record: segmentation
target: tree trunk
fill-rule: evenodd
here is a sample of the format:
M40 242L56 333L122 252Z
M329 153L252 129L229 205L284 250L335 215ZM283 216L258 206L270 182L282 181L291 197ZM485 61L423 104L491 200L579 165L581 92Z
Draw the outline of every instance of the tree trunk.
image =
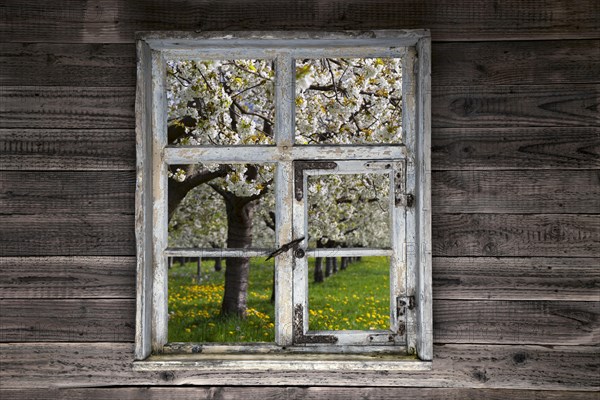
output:
M237 315L242 318L246 316L247 308L247 300L249 269L250 263L248 258L226 258L225 285L225 289L221 311L221 315ZM227 248L246 248L251 247L252 241L252 217L255 207L255 203L242 201L238 198L234 196L226 200L226 206L228 226Z
M325 277L328 277L332 275L333 262L332 257L327 257L325 258L326 262L325 273Z
M322 258L320 257L316 257L318 258L315 258L314 281L315 283L319 283L324 281L323 271L322 264Z
M201 272L202 258L200 257L198 257L196 262L197 264L197 269L196 280L197 284L200 284L202 279L201 276Z
M220 257L215 257L214 259L215 263L214 266L214 270L217 271L217 272L222 270L222 258Z
M342 257L341 259L341 263L340 268L341 270L345 270L347 268L348 264L348 257Z
M332 273L334 274L338 272L338 266L337 257L332 257Z

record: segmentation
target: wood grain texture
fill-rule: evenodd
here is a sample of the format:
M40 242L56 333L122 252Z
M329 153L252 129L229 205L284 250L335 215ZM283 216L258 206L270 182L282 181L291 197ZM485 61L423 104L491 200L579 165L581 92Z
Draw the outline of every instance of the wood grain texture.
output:
M501 127L531 126L536 127L598 126L600 122L600 84L575 84L562 86L552 85L490 86L448 86L432 87L432 128Z
M492 128L441 128L432 130L432 169L437 170L511 169L575 169L600 168L600 127L562 127L548 128L518 127L514 128L494 127Z
M505 400L509 399L530 400L598 400L598 393L579 391L520 390L500 389L464 389L442 388L402 387L376 388L318 387L230 387L214 386L212 387L124 387L43 389L0 389L0 397L15 400L48 400L61 399L84 400L140 399L147 400L234 400L259 398L263 400L350 400L355 399L370 400L408 399L439 400Z
M600 45L600 40L557 40L553 41L521 41L436 43L432 48L432 83L434 87L464 85L507 85L597 83L600 79L600 62L597 56ZM114 44L100 43L96 44L30 43L0 43L0 86L30 86L131 87L135 86L135 47L131 44Z
M75 299L63 300L45 299L41 300L33 299L2 299L0 303L1 312L0 319L0 342L28 342L63 341L96 342L100 341L109 342L132 342L134 338L135 312L135 299Z
M471 343L510 344L573 345L597 345L600 338L600 302L528 301L488 301L436 300L433 307L434 335L434 343Z
M551 256L574 257L600 257L600 215L518 214L433 214L433 255L462 257L469 256L496 256L519 257Z
M568 345L595 345L598 341L600 330L600 302L527 301L436 300L433 307L434 343L519 344ZM0 305L3 311L0 317L0 342L133 342L135 300L129 299L2 299Z
M508 300L544 300L599 301L600 271L597 266L597 260L590 258L549 258L545 257L523 258L505 258L483 257L470 258L450 257L433 257L433 295L435 299ZM0 261L0 289L3 298L134 298L135 259L131 257L2 257Z
M471 258L453 257L433 257L433 299L514 300L545 300L600 301L600 271L597 258L551 258L543 257L521 258L510 257L506 258L482 257Z
M133 130L103 129L0 129L0 170L57 170L61 171L70 170L135 170L135 135Z
M81 214L85 213L128 214L133 213L134 207L135 175L134 171L111 171L107 172L87 171L53 172L37 171L33 172L9 171L1 171L0 176L0 209L2 214Z
M0 257L0 291L3 299L70 298L135 298L135 257Z
M236 386L281 386L292 385L361 387L367 385L379 387L392 386L474 388L486 388L592 391L597 390L600 365L600 348L596 346L467 345L434 345L433 370L426 372L403 372L398 374L361 372L345 373L341 371L297 373L273 371L260 373L254 372L210 372L180 371L140 372L132 370L133 343L31 343L26 346L8 343L0 345L0 360L3 367L0 371L4 389L58 387L136 385L231 385L234 381Z
M4 5L0 26L0 35L13 42L100 42L133 42L135 31L152 30L223 30L290 29L351 29L430 28L434 40L524 39L598 38L600 22L598 4L592 0L576 1L546 0L542 8L538 3L509 0L494 4L469 0L454 2L449 1L379 0L367 2L356 0L318 0L307 2L293 0L282 3L276 0L253 2L195 0L176 3L113 0L84 3L66 0L40 4L32 0L10 0Z
M131 87L135 85L135 72L136 58L135 47L131 44L88 44L10 43L0 43L0 85L7 86L59 86L116 87L120 86Z
M134 216L127 214L40 214L36 215L0 215L0 256L78 255L131 256L135 255Z
M14 87L0 87L0 128L48 128L93 129L103 128L118 129L133 129L135 124L134 113L134 89L129 87L125 88L119 87L110 88L96 87L58 87L40 86Z
M433 214L433 256L471 257L484 256L531 257L539 256L555 257L598 257L600 253L600 215L570 214ZM0 256L87 255L127 256L135 254L135 242L133 228L133 215L126 214L0 215ZM409 244L409 251L415 251L415 247Z
M556 41L531 41L452 43L437 43L433 48L432 63L432 83L434 87L464 85L507 85L596 83L600 81L600 40L558 40Z
M467 214L478 213L577 213L600 214L600 170L547 170L541 171L531 170L515 171L498 170L494 171L449 171L432 173L432 213L463 213Z

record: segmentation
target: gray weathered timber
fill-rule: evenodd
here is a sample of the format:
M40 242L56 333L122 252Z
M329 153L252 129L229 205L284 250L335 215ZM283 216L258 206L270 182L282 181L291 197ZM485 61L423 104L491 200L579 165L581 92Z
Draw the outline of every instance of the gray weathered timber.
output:
M136 31L159 30L225 30L290 29L399 29L430 28L434 40L557 39L578 38L598 38L600 26L598 4L592 0L569 2L558 0L548 0L542 8L536 3L508 0L493 7L486 3L465 1L458 2L429 0L417 2L388 0L379 0L375 3L345 0L337 2L320 0L308 3L298 0L283 2L276 0L265 0L260 7L241 6L239 2L233 1L216 3L206 0L174 4L157 2L150 8L142 2L106 1L99 5L92 3L71 4L63 0L45 4L42 8L34 0L10 0L5 6L0 33L9 42L67 42L95 43L134 42Z
M598 82L600 74L600 64L592 49L600 47L599 40L557 40L553 41L519 41L438 43L433 47L432 86L512 84L565 84ZM0 84L7 86L46 86L113 87L135 85L135 47L131 44L98 44L0 43Z
M110 171L106 172L86 171L52 172L33 171L29 172L15 171L3 171L0 175L0 210L6 214L70 214L99 213L130 214L134 206L134 198L135 176L132 171Z
M0 128L54 128L87 129L107 128L112 129L131 129L135 126L134 109L134 90L130 87L117 87L113 88L97 87L60 87L34 86L12 87L0 87Z
M5 215L0 214L0 256L4 256L83 255L130 256L135 254L134 221L133 215L127 214L67 214Z
M72 170L82 171L93 170L135 170L135 136L132 130L108 129L16 129L0 129L0 170L38 171L57 170L61 171Z
M556 126L598 126L600 122L600 113L597 106L600 90L600 84L573 84L562 86L549 85L491 86L441 86L432 88L432 122L434 128L495 127L499 125L506 127L515 126L549 127Z
M439 43L434 46L432 57L432 86L478 85L487 86L493 85L562 84L591 83L600 81L600 61L598 54L600 47L600 40L557 40L551 41L474 42Z
M446 344L434 346L433 367L431 371L374 374L366 372L282 372L278 371L225 373L221 371L199 373L192 370L182 371L140 372L132 370L133 343L32 343L25 346L16 346L12 344L0 344L0 360L3 366L0 376L5 388L82 387L125 385L231 385L234 381L236 386L261 386L318 385L355 387L368 386L412 386L416 387L526 389L590 391L597 390L600 365L598 356L600 349L596 346L475 345Z
M434 330L434 343L475 343L565 345L597 345L600 338L600 303L596 301L586 302L539 301L511 301L447 300L436 300L433 310Z
M432 129L432 166L434 170L517 169L600 169L600 127L549 127L545 128L527 127L517 127L509 128L500 126L485 128L444 128Z
M210 399L233 400L252 398L260 398L264 400L324 400L345 400L354 399L369 400L400 399L404 398L430 400L504 400L508 399L535 400L545 399L550 400L597 400L597 393L580 391L486 389L425 388L419 387L392 387L384 388L366 387L362 388L328 387L230 387L215 386L197 387L183 387L175 389L171 387L133 387L38 389L0 389L0 396L4 395L13 400L50 400L61 399L84 400L140 399L149 400L167 400Z
M597 342L600 332L600 306L598 302L530 301L515 301L450 300L436 299L433 309L434 343L497 344L593 345ZM0 342L133 342L134 299L8 299L0 300L2 311L0 318ZM235 367L235 362L238 358L256 363L259 359L247 358L242 345L238 350L238 354L224 354L228 345L220 352L203 351L197 357L193 354L186 361L188 366L197 361L200 367L206 368L207 357L211 354L210 360L228 360L230 369ZM276 359L280 355L273 351L262 356L265 365L239 366L245 369L283 368L281 361L289 363L290 359ZM387 359L377 359L369 361L390 362L386 367L370 365L369 369L394 369L400 357L392 355ZM328 356L319 351L303 355L305 361L326 360ZM405 369L423 369L423 365L409 366L415 362L411 360L398 367ZM343 362L334 368L344 369L350 365L343 365L345 354L337 354L335 359ZM340 344L354 339L347 335L339 340ZM302 353L302 349L289 349L296 354ZM160 365L164 369L170 369L168 363ZM381 347L378 353L391 352ZM314 365L309 369L319 369L319 365ZM143 365L139 368L154 368ZM268 361L274 357L272 365ZM356 361L349 357L347 361Z
M498 258L490 257L433 257L433 291L434 299L513 300L552 300L597 302L599 298L600 284L600 271L597 258L558 258L536 257L521 258L513 257Z
M433 256L498 256L517 257L532 256L583 257L600 257L600 215L546 214L433 214Z
M133 342L134 336L135 304L134 299L5 299L0 301L2 312L0 316L0 342L43 342L48 341L55 342L59 341L102 342Z
M57 86L116 87L120 86L131 87L135 85L135 46L131 44L80 44L16 43L0 43L0 85L13 86Z
M508 171L504 170L484 171L441 171L432 173L433 210L435 214L448 213L499 213L531 213L600 214L600 170L562 170L554 169L541 171L531 170L520 170Z
M5 299L17 299L60 298L64 299L77 298L135 298L135 257L0 257L0 289L1 297Z

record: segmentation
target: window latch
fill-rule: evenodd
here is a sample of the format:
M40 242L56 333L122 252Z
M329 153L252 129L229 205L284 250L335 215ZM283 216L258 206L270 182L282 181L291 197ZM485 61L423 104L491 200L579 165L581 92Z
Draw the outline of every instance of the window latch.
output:
M266 261L272 258L293 248L297 248L300 242L304 240L305 238L304 236L300 238L293 240L292 241L288 243L283 245L279 248L269 254L265 261ZM295 252L296 257L300 258L304 256L304 251L301 249L297 249L296 254ZM299 256L299 251L297 250L302 250L302 254L303 255Z

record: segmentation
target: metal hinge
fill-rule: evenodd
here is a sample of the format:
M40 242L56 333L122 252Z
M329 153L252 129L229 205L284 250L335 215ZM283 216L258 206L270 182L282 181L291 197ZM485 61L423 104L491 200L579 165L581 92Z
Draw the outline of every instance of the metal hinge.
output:
M307 161L299 160L294 162L294 186L295 196L296 200L300 201L304 198L303 183L303 176L304 170L329 170L337 168L337 163L330 161Z
M401 335L405 334L406 330L406 320L407 310L413 310L416 306L416 304L414 296L397 296L397 308L396 313L397 311L398 329L398 334Z
M409 208L413 207L415 199L414 195L409 193L410 194L400 194L396 195L396 199L395 200L396 206L403 206Z

